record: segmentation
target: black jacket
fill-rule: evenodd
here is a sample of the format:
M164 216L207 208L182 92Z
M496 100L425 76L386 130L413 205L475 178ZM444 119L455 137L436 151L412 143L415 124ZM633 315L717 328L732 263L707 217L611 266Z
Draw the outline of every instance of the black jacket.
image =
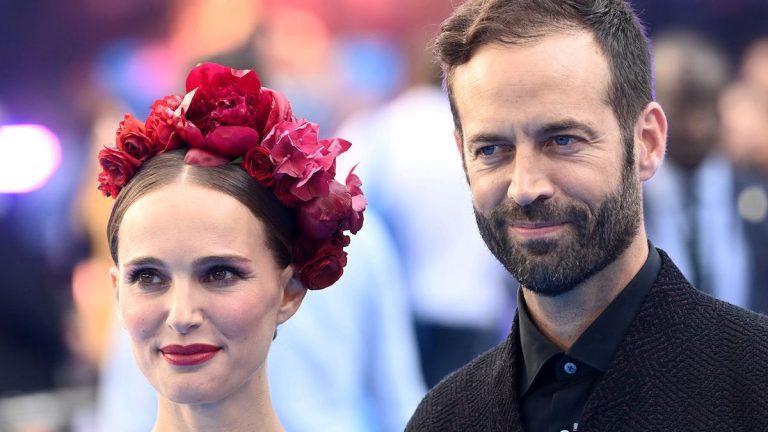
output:
M590 432L641 431L768 431L768 317L750 312L707 296L692 288L666 254L660 251L662 262L661 270L606 372L595 385L584 409L578 430ZM405 431L461 431L522 431L517 395L516 366L521 357L518 342L516 317L510 336L502 343L443 380L424 397Z

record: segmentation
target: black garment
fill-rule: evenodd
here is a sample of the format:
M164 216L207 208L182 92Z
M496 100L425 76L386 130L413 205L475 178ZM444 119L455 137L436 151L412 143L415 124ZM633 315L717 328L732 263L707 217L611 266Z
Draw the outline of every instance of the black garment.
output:
M661 259L656 249L649 244L648 258L637 274L576 341L569 351L565 353L549 341L538 329L529 316L521 290L518 295L519 336L523 361L518 371L518 387L517 392L520 402L522 422L527 432L553 432L577 430L580 416L593 384L607 369L614 354L657 276L661 265Z
M594 385L581 416L578 430L591 432L658 431L692 432L709 431L768 431L768 317L747 311L713 298L694 289L682 275L666 254L660 251L662 268L605 372ZM517 371L522 360L518 337L517 318L507 340L442 381L424 397L405 431L466 432L523 431L517 394Z

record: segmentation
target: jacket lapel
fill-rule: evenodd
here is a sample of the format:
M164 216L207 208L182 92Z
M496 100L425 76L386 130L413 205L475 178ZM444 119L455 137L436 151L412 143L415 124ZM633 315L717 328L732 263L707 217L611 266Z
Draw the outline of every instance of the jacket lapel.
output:
M663 253L661 271L618 349L608 369L592 390L581 418L580 430L602 430L598 425L604 423L604 419L620 419L628 425L630 430L644 430L642 425L664 412L664 395L668 393L670 380L658 378L659 365L676 364L686 351L690 342L685 337L686 332L680 330L686 325L683 319L687 314L685 310L693 306L692 290L683 277Z

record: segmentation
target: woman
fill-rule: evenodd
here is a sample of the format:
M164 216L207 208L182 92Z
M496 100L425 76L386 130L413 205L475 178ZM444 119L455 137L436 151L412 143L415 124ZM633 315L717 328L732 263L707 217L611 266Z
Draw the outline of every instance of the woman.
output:
M192 70L187 79L187 95L161 98L153 106L145 123L129 115L120 124L115 145L100 151L99 190L116 199L108 224L108 242L115 265L110 272L122 322L131 337L133 351L141 370L158 392L158 413L154 431L239 430L279 431L283 429L270 401L265 360L277 326L295 314L307 289L323 289L338 280L346 263L347 230L355 234L362 226L365 201L358 178L350 172L344 185L335 180L335 158L351 146L341 139L319 140L316 125L293 117L288 101L280 93L261 87L257 74L207 63Z

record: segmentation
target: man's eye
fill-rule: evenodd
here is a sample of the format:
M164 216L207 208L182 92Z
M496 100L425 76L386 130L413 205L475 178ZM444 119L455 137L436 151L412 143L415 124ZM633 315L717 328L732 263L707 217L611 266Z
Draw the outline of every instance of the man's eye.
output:
M484 156L489 156L493 155L496 151L497 150L497 146L493 145L489 146L486 146L479 149L479 153L480 153Z
M569 136L561 135L563 136L555 136L552 140L553 143L558 146L565 146L569 145L573 143L574 139L573 137Z

